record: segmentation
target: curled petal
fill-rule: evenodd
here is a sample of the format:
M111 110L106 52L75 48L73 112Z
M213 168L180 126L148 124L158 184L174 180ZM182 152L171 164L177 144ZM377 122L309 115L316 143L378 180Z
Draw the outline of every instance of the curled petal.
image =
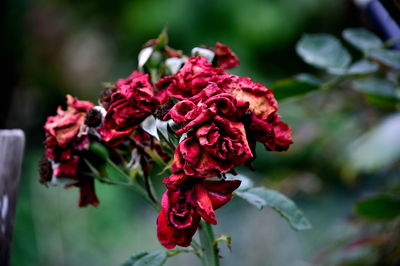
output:
M231 82L225 86L226 91L231 94L235 96L237 100L247 102L249 102L249 110L253 112L256 116L263 120L267 119L270 114L276 112L278 109L278 105L272 91L268 89L260 83L254 83L250 78L244 77L239 77L231 75Z
M77 156L72 156L71 159L64 161L63 162L59 164L59 166L55 168L53 172L56 177L61 177L76 178L77 171L78 167L79 157Z
M99 203L99 201L96 195L95 191L94 182L93 178L85 177L81 177L79 182L80 196L79 203L79 207L85 207L90 204L94 206L95 208Z
M230 69L235 67L239 65L239 60L235 53L233 53L231 49L227 46L221 43L217 42L214 50L216 57L218 67L222 68L223 69Z
M286 151L293 142L292 137L292 131L290 127L286 124L283 122L279 122L274 125L275 141L275 150L280 151Z
M210 84L205 87L205 88L195 95L191 97L190 96L190 100L197 103L198 102L202 100L208 99L212 96L222 93L223 93L223 90L219 87L218 87L216 83L210 83Z
M204 220L212 224L216 224L217 222L214 212L213 206L206 189L202 186L199 184L195 186L196 199L197 207L198 207L197 211Z
M170 175L169 177L164 178L163 183L169 190L177 190L180 185L188 179L188 176L187 176L182 172L179 173Z
M266 149L272 151L286 151L290 145L293 143L291 134L292 134L290 127L286 124L280 121L278 116L273 113L266 122L253 115L249 128L250 136L256 140L263 143Z
M201 183L201 184L208 193L210 199L212 203L213 209L217 209L225 204L230 200L232 196L232 192L237 189L240 185L241 181L239 180L228 180L218 181L206 180Z
M199 115L201 110L197 108L196 104L191 101L186 100L182 100L184 101L179 102L172 107L172 108L167 114L164 118L164 120L167 120L172 118L174 122L180 123L182 122L186 122L190 120L194 119Z
M80 112L86 112L95 105L92 102L88 101L82 101L70 95L67 95L67 104L69 108L74 108L74 109L79 111Z

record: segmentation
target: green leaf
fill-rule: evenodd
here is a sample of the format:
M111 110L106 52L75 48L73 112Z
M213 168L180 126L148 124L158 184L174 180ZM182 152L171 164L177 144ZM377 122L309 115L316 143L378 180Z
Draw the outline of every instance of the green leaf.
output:
M375 220L390 220L400 216L400 197L392 194L383 194L372 197L367 198L357 203L355 209L357 214L368 219Z
M142 71L144 66L150 58L153 52L153 48L151 47L146 47L139 52L138 57L138 69Z
M366 60L359 60L351 65L348 69L331 69L329 72L333 74L340 75L356 75L369 74L375 72L379 69L379 67L376 63Z
M320 84L314 81L306 80L304 75L300 76L300 77L305 79L293 78L289 78L277 81L273 83L268 86L270 89L274 91L274 95L277 100L282 100L288 98L302 95L320 88Z
M296 80L305 82L316 85L316 86L320 86L321 84L320 80L315 76L311 74L307 73L298 73L300 74L296 74L294 77Z
M399 100L400 98L400 92L398 88L395 88L394 84L393 84L389 81L384 79L376 78L370 77L372 78L367 78L359 80L354 81L353 83L354 89L360 92L371 95L376 95L388 98L391 98Z
M196 47L194 48L193 48L191 52L192 56L202 56L206 58L208 62L212 62L215 56L215 53L211 50L206 48Z
M162 30L157 39L157 41L154 47L155 50L159 50L163 48L168 45L168 27L169 26L165 25Z
M317 67L325 69L334 68L344 68L348 66L351 61L351 57L347 50L343 47L339 40L333 36L325 34L304 34L296 46L296 50L300 57L307 63Z
M234 175L230 174L226 174L227 179L230 180L240 180L241 182L240 186L239 187L236 191L245 191L253 187L254 185L253 181L248 177L244 175L239 173L240 174Z
M391 67L395 69L400 70L400 52L399 50L379 49L374 49L368 52L368 56L376 60L389 67Z
M295 203L285 196L277 191L268 189L263 187L254 187L246 191L240 192L235 193L261 210L264 206L268 206L272 208L276 211L284 218L288 221L292 228L296 230L306 230L311 228L311 224L300 209L295 205Z
M96 142L91 142L89 147L89 151L91 152L100 158L107 160L109 158L109 154L107 148L101 144Z
M122 169L109 160L108 160L105 167L105 170L107 174L108 178L109 178L113 180L126 180L128 175L127 173L124 173Z
M160 138L158 134L157 125L157 119L152 115L151 115L145 119L141 124L142 129L152 136L156 138L158 140L160 140Z
M400 125L400 113L398 113L390 116L366 133L361 136L348 146L346 153L345 159L344 159L347 169L354 171L367 173L382 169L396 162L400 157L400 143L399 139Z
M134 254L126 261L122 264L120 265L123 266L131 266L140 259L144 257L148 254L150 253L148 252L142 251L144 252L139 252Z
M160 266L164 265L167 259L167 252L163 251L155 251L151 252L143 252L137 253L132 256L125 262L120 266Z
M382 47L383 43L380 38L371 32L363 28L351 28L344 30L342 33L343 38L352 45L356 48L364 52L370 49Z
M259 196L248 191L238 191L237 190L236 195L244 199L249 203L253 205L260 210L267 205L264 199Z

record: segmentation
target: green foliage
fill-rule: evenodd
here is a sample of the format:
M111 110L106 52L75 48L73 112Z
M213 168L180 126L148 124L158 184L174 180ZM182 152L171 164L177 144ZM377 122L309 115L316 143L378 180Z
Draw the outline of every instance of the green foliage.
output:
M165 251L154 251L152 252L140 252L133 255L126 261L120 266L163 266L167 259L167 252Z
M297 53L301 56L304 61L316 67L324 69L341 69L345 68L349 65L351 61L351 57L349 53L342 45L338 39L333 36L326 34L304 34L296 46Z
M309 64L319 68L325 69L329 74L337 75L340 77L335 77L328 81L320 87L326 89L336 88L347 80L351 80L355 90L364 94L367 101L371 104L378 107L388 109L395 109L400 97L400 91L398 81L395 76L396 70L400 69L400 51L387 49L388 43L384 43L373 33L361 28L351 28L343 31L342 36L343 38L362 53L362 58L352 63L347 51L335 37L323 34L307 34L302 37L297 45L297 52L302 59ZM283 83L283 81L278 81L277 84Z
M368 56L372 58L389 67L393 68L397 70L400 70L400 51L398 50L379 49L375 49L368 52Z
M400 216L400 198L398 195L388 194L383 194L367 198L361 201L356 204L355 210L357 214L368 219L375 220L391 220L395 218Z
M400 69L400 51L396 50L392 50L386 49L384 43L380 40L378 36L367 30L362 28L352 28L344 30L342 34L343 38L356 48L362 52L368 57L372 59L376 60L385 65L392 68L396 69Z
M386 79L371 77L363 79L354 81L354 88L358 91L364 93L368 95L374 95L383 97L393 101L394 102L398 102L400 99L400 88L396 88L395 86L396 85Z
M351 28L344 30L342 33L343 38L356 48L363 52L364 52L370 49L382 47L383 43L376 35L369 31L363 28Z
M270 207L280 214L284 218L285 218L292 228L296 230L306 230L311 228L311 224L300 209L296 206L294 202L282 194L277 191L269 189L262 187L248 187L250 186L243 187L241 186L236 193L236 195L244 199L248 202L256 207L261 210L266 206ZM247 178L241 175L241 179L245 179Z
M373 73L377 71L379 67L376 63L366 60L360 60L350 65L348 69L333 69L330 71L332 74L341 75L360 75L369 74Z
M123 172L124 171L110 161L108 161L105 167L105 171L106 171L108 177L113 180L126 180L127 174Z
M398 113L388 117L376 126L357 139L348 147L346 156L345 157L345 164L347 168L357 172L371 172L385 167L393 163L400 158L400 143L399 139L400 125L400 114Z
M312 91L316 90L320 88L320 84L318 80L314 77L308 74L304 74L293 78L290 78L277 81L269 85L268 88L273 90L275 98L279 101L288 98L296 96L300 96Z
M98 157L104 160L107 160L109 158L109 154L106 147L105 148L102 144L95 142L91 142L89 147L89 151L96 155Z

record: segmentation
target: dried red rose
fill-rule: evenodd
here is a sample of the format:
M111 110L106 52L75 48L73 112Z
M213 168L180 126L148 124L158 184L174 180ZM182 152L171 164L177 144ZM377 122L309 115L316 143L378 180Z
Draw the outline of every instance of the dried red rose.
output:
M279 151L287 150L290 144L293 143L291 136L291 130L285 123L281 122L277 113L278 109L278 104L271 90L267 89L263 84L253 82L249 77L241 77L223 72L221 68L214 68L208 63L204 57L191 57L188 62L179 72L172 76L162 79L157 85L167 88L169 95L183 100L175 105L165 118L171 118L176 122L184 122L183 127L176 132L180 134L187 131L197 125L213 120L216 114L215 109L204 103L220 95L230 94L236 99L229 102L235 103L237 109L244 110L243 103L247 103L252 118L251 123L246 123L246 131L254 153L255 140L262 142L268 150ZM238 123L243 113L239 112L241 116L232 120Z
M225 70L227 69L231 69L238 66L240 62L238 58L234 52L227 46L221 43L217 42L215 49L214 47L215 57L217 62L217 66Z
M239 101L249 102L250 106L250 110L263 120L267 118L272 113L277 111L278 107L272 91L261 84L253 82L249 77L241 77L223 72L221 68L215 68L210 65L204 57L191 57L181 70L174 75L163 78L157 83L157 87L163 88L167 90L170 96L180 99L190 99L195 102L206 99L211 96L221 92L229 93L236 97Z
M62 148L66 148L68 144L73 144L74 148L78 148L83 139L77 138L77 136L81 126L84 122L86 117L86 113L93 105L93 103L86 101L80 101L70 95L67 95L67 110L63 111L61 107L58 107L57 114L56 116L51 116L47 118L47 121L44 127L46 134L46 143L50 142L57 145ZM57 154L55 154L50 151L46 150L48 157L54 160L57 156Z
M200 182L196 179L190 179L177 190L167 190L163 195L161 203L162 207L157 220L157 235L160 243L170 250L177 245L185 247L190 245L192 238L198 227L201 218L212 224L216 224L217 222L214 211L228 202L232 196L232 192L241 185L239 180L221 181L207 181L203 180Z
M178 173L183 172L186 176L207 177L211 177L218 176L222 173L230 172L233 168L246 162L253 156L247 141L244 127L242 123L232 122L217 115L211 123L202 125L188 137L177 145L174 155L174 160L172 166L172 173Z
M93 107L93 103L86 101L80 101L67 94L67 110L63 110L60 106L57 111L57 115L48 117L47 121L44 127L46 134L46 138L44 142L45 150L45 156L51 159L53 168L52 172L56 178L65 177L76 181L71 185L82 187L85 183L85 190L81 190L81 195L80 206L85 206L89 204L96 206L99 202L94 192L94 185L91 177L91 181L83 180L87 177L82 177L78 175L78 170L80 159L79 153L89 147L89 138L87 134L80 134L81 128L84 124L86 117L87 111ZM46 181L49 181L49 177L47 177ZM81 200L85 198L90 200Z
M159 101L154 96L154 92L153 87L149 79L149 75L136 71L135 71L126 79L121 79L116 82L116 91L112 93L110 102L107 108L107 113L104 119L103 124L99 132L103 140L111 145L116 145L120 143L130 135L136 127L158 107Z
M186 132L190 129L197 127L212 120L217 116L223 117L232 121L238 121L244 114L249 106L248 103L241 101L237 101L235 97L230 94L222 93L207 98L204 102L200 102L197 104L191 100L184 100L175 104L173 108L169 111L165 117L165 119L171 118L178 123L184 123L184 127L175 132L179 135ZM206 88L213 87L215 85L211 85Z
M178 73L160 79L156 86L160 91L167 90L169 97L174 97L178 99L186 99L191 97L197 94L210 84L210 81L216 76L224 74L223 70L219 68L215 68L211 66L204 57L198 56L200 57L193 57L189 58L188 62L180 69Z
M292 131L290 127L285 123L280 121L280 117L274 112L266 121L262 120L253 114L250 124L248 128L248 137L256 141L263 143L266 149L272 151L286 151L293 142L292 137Z
M262 84L253 82L251 78L245 77L241 77L233 75L226 75L218 78L220 79L217 82L222 89L226 92L231 94L236 97L237 100L247 102L249 103L249 110L253 113L258 117L263 120L268 118L270 114L276 112L278 109L278 105L272 91L268 89Z

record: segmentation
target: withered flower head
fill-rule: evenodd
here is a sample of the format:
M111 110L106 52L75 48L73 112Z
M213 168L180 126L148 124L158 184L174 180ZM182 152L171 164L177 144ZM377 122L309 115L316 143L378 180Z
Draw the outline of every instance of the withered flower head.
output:
M51 181L53 174L52 165L51 163L46 156L44 156L40 159L39 164L39 175L40 173L39 181L41 184L46 185L47 183Z
M87 113L85 121L85 124L90 127L97 127L101 124L102 120L102 115L100 111L93 107L92 107Z

